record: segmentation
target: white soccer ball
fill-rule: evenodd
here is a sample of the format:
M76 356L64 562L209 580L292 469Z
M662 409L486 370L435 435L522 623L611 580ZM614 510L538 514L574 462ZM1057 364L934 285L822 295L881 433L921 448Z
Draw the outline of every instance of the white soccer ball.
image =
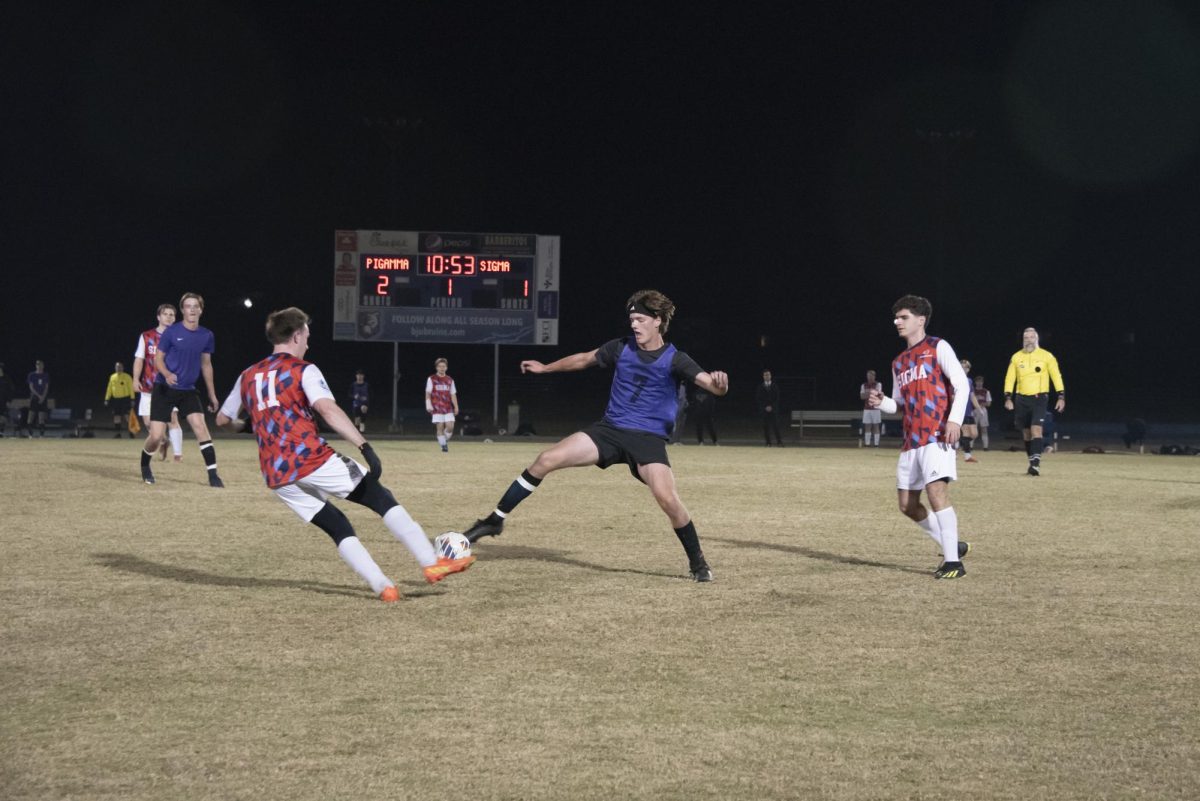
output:
M468 557L471 553L471 544L463 534L451 531L438 535L434 541L434 548L439 557L453 560Z

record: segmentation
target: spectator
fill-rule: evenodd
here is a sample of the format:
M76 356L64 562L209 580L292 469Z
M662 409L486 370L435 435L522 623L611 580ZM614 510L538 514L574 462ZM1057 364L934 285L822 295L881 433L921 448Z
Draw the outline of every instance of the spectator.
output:
M695 427L698 444L704 445L704 432L706 428L712 440L712 444L717 445L717 433L715 427L715 395L696 385L691 404L693 424Z
M757 407L762 419L763 432L766 446L771 447L771 435L773 431L776 446L783 447L779 423L779 403L780 395L778 386L773 383L771 370L767 369L762 372L762 383L756 387L755 395Z

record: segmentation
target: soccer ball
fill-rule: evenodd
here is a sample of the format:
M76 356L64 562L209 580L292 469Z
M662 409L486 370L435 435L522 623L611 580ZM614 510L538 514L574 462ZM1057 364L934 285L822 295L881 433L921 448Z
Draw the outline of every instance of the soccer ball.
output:
M454 560L464 558L471 554L471 544L463 534L451 531L438 535L434 541L434 548L439 557Z

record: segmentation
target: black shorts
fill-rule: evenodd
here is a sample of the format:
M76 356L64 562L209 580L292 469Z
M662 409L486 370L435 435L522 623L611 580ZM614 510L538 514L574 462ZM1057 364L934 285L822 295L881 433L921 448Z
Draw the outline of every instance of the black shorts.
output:
M126 416L130 413L132 398L112 398L110 401L110 408L114 416L121 415Z
M48 401L31 396L28 409L30 416L39 413L49 413Z
M184 390L172 388L165 384L156 383L153 388L151 396L150 421L154 422L169 423L173 409L178 408L180 415L185 416L198 413L203 415L204 409L196 389Z
M662 464L670 466L667 454L667 439L647 432L618 428L603 422L598 422L581 431L594 441L599 451L598 468L605 469L615 464L622 463L626 464L635 478L642 480L638 472L638 466L646 464Z
M1048 402L1048 392L1035 395L1016 395L1014 404L1015 424L1017 428L1024 429L1033 426L1044 426Z

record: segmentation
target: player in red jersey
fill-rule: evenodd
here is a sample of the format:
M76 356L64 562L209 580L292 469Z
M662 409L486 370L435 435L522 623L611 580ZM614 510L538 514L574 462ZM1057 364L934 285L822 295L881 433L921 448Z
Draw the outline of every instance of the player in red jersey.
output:
M456 387L453 379L447 375L448 361L444 358L437 358L435 362L435 373L428 378L425 389L426 410L430 413L437 432L437 440L443 452L448 452L448 443L453 433L455 417L459 411Z
M897 470L898 503L901 511L937 542L944 560L934 574L937 579L954 579L966 574L961 560L970 549L969 543L959 540L957 517L949 498L949 482L956 480L955 445L959 439L970 388L966 375L950 344L939 338L927 336L926 327L932 313L931 303L921 296L905 295L893 305L894 325L908 346L893 362L893 391L890 399L877 389L868 394L868 406L891 414L903 408L903 442ZM922 489L927 493L932 513L920 501Z
M151 395L157 372L157 367L154 359L161 333L176 321L176 310L172 304L164 303L157 308L157 327L140 333L135 353L132 373L139 393L138 412L146 429L150 427L150 411ZM177 409L173 409L168 427L168 435L175 462L181 462L183 434L178 418ZM164 441L160 451L160 459L165 459L167 445Z
M242 372L218 413L217 425L235 430L241 427L243 411L248 415L259 446L260 465L268 487L302 519L319 527L332 538L341 557L386 603L399 600L399 592L362 545L347 517L327 500L332 497L344 498L369 508L381 516L388 529L417 559L428 582L434 583L451 574L465 570L476 560L473 555L454 560L438 557L423 530L378 480L383 469L378 457L343 410L336 403L317 365L303 360L309 340L308 314L294 307L270 313L265 332L274 349L271 355ZM359 449L370 469L334 451L319 434L314 411L344 439Z

